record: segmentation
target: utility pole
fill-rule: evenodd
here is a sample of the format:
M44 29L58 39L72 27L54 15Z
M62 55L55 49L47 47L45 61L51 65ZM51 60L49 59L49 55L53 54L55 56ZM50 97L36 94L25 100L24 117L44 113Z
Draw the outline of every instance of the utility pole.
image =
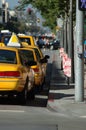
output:
M81 0L76 0L76 39L75 44L76 42L75 53L75 60L76 58L75 63L75 100L76 102L80 102L84 101L84 69L83 54L83 48L84 34L84 13L81 9L80 11L79 5L79 2L81 2ZM80 7L82 7L81 4ZM86 7L85 4L84 7Z
M65 15L64 26L64 49L67 54L67 13L65 11Z
M70 6L69 15L70 15L69 19L70 17L69 22L69 56L71 59L71 75L70 82L73 83L74 83L74 48L73 35L73 0L70 0Z
M3 24L7 23L8 21L8 2L5 2L5 0L2 0L2 20Z
M4 25L5 21L5 0L2 0L2 22Z

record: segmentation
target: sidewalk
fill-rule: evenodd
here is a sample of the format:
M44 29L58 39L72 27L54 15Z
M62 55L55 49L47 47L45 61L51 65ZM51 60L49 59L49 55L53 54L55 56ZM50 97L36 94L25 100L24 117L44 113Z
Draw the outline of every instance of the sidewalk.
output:
M84 102L76 102L75 99L75 88L74 90L75 85L73 84L68 85L66 78L62 70L61 69L61 59L59 55L59 51L56 51L53 58L53 62L52 73L50 87L49 96L48 103L47 107L53 111L60 113L64 113L69 115L81 117L86 118L86 88L84 88L84 100L85 98Z

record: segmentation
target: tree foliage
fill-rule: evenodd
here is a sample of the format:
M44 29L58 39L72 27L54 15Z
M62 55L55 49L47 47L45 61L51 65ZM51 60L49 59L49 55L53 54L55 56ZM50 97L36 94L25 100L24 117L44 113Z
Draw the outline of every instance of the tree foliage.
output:
M44 24L46 26L50 26L51 30L52 29L56 26L56 21L57 17L62 16L64 19L65 17L65 15L66 13L69 18L70 1L71 0L42 0L44 1L40 0L21 0L20 3L19 9L20 8L24 8L28 6L30 4L34 5L32 6L38 9L40 12L41 10L41 14L46 20ZM73 1L73 7L74 11L73 11L75 15L75 7L76 7L75 5L76 1ZM74 14L73 16L75 16Z

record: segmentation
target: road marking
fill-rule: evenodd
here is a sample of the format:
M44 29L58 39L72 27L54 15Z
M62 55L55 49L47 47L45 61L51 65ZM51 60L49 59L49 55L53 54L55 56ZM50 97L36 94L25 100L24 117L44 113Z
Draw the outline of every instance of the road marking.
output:
M0 110L0 112L9 112L12 113L10 112L15 113L24 113L26 111L22 110Z
M82 118L86 118L86 114L85 116L79 116Z
M67 85L69 85L66 83L52 83L51 81L50 85L53 85L51 86L56 85L62 86ZM72 85L76 85L74 84L69 84L71 86Z
M56 82L52 83L51 81L50 85L62 85L60 86L65 85L67 85L67 83L54 83Z
M35 95L35 98L44 99L48 99L48 96L42 95Z

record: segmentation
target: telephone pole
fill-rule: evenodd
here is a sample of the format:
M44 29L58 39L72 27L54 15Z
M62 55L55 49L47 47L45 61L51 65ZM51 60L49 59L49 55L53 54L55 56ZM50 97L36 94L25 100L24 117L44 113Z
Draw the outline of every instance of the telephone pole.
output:
M8 2L5 2L5 0L2 0L2 21L3 25L5 23L7 23L8 19Z
M69 40L70 38L69 43L69 56L71 59L71 80L70 78L71 81L69 82L74 83L74 48L73 35L73 0L70 0L70 8L69 13L70 17L69 22Z
M83 48L84 34L84 11L80 10L79 6L79 2L81 2L81 0L76 0L76 38L75 45L76 43L75 50L75 60L76 58L75 63L75 101L80 102L84 101L84 69L83 54ZM81 5L80 6L81 8Z

